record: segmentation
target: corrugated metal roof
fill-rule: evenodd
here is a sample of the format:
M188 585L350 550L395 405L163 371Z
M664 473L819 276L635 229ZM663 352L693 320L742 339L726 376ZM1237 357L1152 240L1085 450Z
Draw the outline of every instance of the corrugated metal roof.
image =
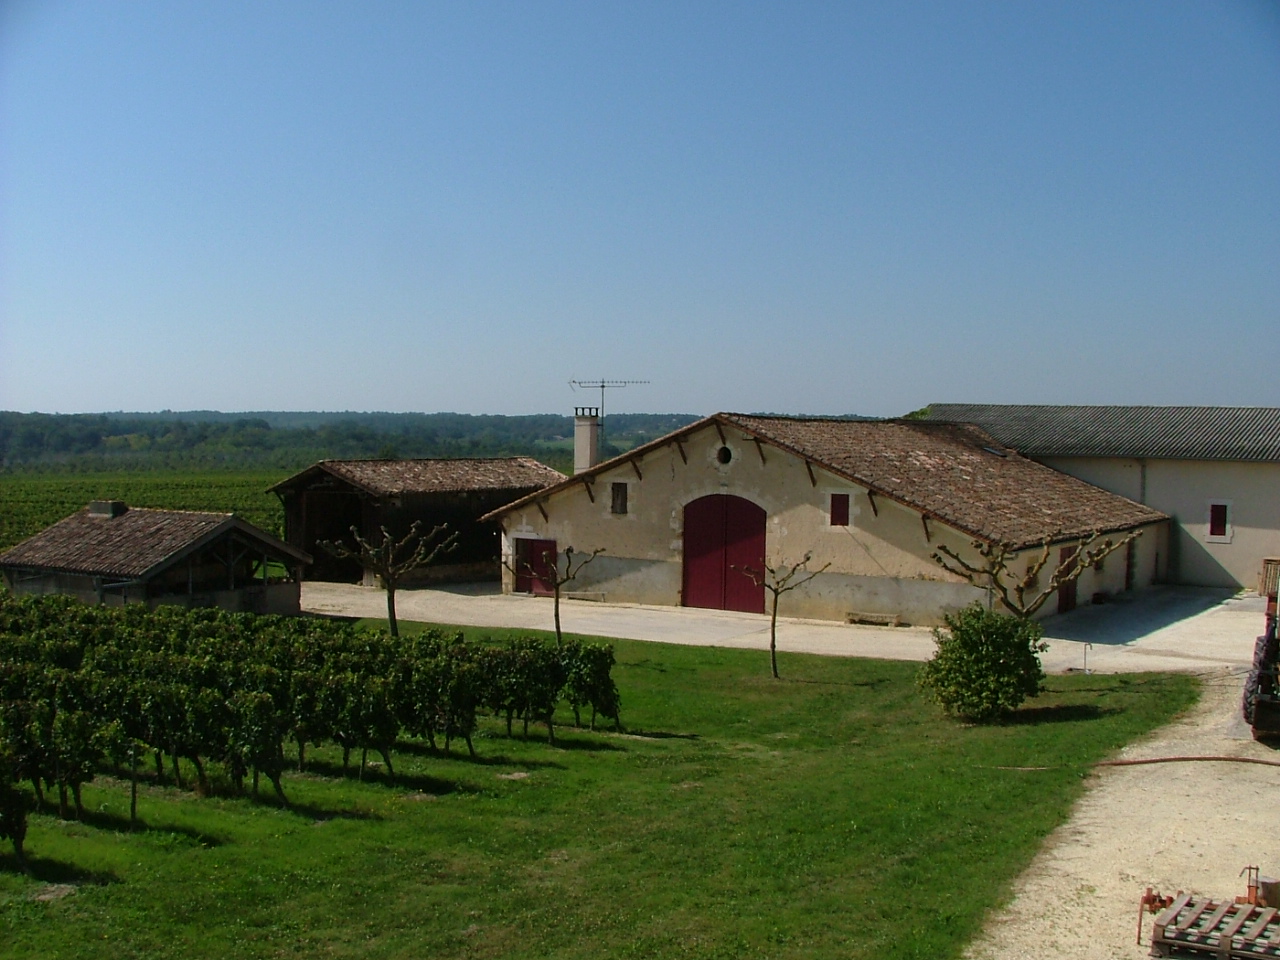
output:
M1164 514L1029 460L972 425L900 420L873 421L755 416L723 412L592 469L589 477L678 438L720 424L743 432L976 537L1020 548L1050 539L1070 539L1098 531L1125 530L1166 519ZM584 479L581 475L488 514L493 517L570 488Z
M1029 456L1083 456L1280 462L1280 408L1260 407L996 405L992 404L931 404L928 420L975 423L1006 444Z
M116 516L94 514L86 507L0 555L0 566L40 568L68 573L125 578L140 577L189 549L224 532L237 529L259 541L276 556L309 562L309 557L232 514L131 508Z
M376 496L394 496L416 493L437 493L484 490L526 490L541 489L564 479L564 475L532 458L524 457L480 458L381 460L325 460L269 488L276 491L309 483L319 472L328 473Z

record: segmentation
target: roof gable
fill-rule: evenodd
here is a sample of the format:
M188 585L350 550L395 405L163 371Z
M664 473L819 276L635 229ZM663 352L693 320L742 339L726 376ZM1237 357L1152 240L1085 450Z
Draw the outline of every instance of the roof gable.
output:
M348 483L374 496L397 496L416 493L437 493L486 490L518 490L541 489L564 479L564 475L532 458L526 457L498 458L324 460L271 487L270 491L279 492L302 486L326 474Z
M974 423L1007 444L1030 456L1079 456L1280 462L1280 408L1258 407L1001 405L991 404L934 404L929 407L928 420Z
M294 562L310 562L309 556L232 514L135 508L131 508L115 516L93 514L87 506L0 555L0 566L38 568L69 573L140 579L165 567L223 534L237 531L260 543L271 555Z
M949 525L975 537L1020 548L1047 539L1068 539L1099 531L1124 530L1167 519L1164 514L1027 459L972 425L898 420L879 421L761 416L723 413L705 419L489 514L492 518L565 490L599 473L702 430L732 428Z

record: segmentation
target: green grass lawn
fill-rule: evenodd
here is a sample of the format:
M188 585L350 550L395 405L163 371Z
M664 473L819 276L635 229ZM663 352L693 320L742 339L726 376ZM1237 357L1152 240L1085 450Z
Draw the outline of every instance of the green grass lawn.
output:
M955 957L1082 791L1093 763L1192 704L1196 683L1181 675L1051 677L1049 691L1005 725L973 729L945 720L914 686L917 664L781 655L782 681L769 680L766 653L618 641L625 734L562 729L551 749L542 729L508 740L500 724L486 719L476 743L481 760L433 755L419 744L401 745L394 784L380 767L344 777L338 750L315 750L308 773L285 778L293 809L280 809L265 791L261 801L222 795L205 798L148 783L139 802L144 829L128 831L128 784L104 778L85 789L90 821L64 824L46 813L34 816L27 846L35 876L19 874L11 856L0 854L0 955L30 957L402 957L406 958L801 957ZM58 899L35 899L52 884L73 884L75 893Z

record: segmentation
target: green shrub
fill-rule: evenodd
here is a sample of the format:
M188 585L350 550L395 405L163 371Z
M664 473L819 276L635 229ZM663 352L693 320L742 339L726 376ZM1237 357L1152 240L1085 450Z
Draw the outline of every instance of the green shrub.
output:
M946 631L936 627L933 634L938 647L935 657L924 665L918 681L949 714L971 722L990 722L1002 718L1030 697L1035 697L1043 689L1044 673L1037 655L1047 648L1042 641L1043 629L1037 621L991 612L976 603L955 614L944 616Z

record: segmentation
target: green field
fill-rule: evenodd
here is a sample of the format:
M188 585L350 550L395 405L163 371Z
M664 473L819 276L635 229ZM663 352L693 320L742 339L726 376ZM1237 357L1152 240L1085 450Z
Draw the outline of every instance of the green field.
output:
M553 749L539 732L507 740L499 723L485 720L476 743L480 760L434 755L419 743L402 743L395 757L398 780L388 783L380 766L344 777L336 749L309 754L310 772L284 780L293 809L219 793L209 799L148 783L140 798L141 830L128 830L128 784L104 777L84 791L89 821L61 823L47 811L34 816L26 847L35 875L22 875L10 854L0 855L0 955L8 957L286 957L523 958L956 957L1079 794L1094 763L1188 707L1197 695L1194 679L1177 675L1050 677L1050 691L1000 726L966 727L943 719L915 686L916 664L783 655L781 681L771 681L761 652L617 642L625 733L560 730Z
M283 535L283 512L278 497L264 491L287 476L286 472L261 472L204 471L198 472L141 471L116 473L53 473L0 475L0 551L8 548L85 506L93 499L118 499L131 506L235 513L276 536Z

